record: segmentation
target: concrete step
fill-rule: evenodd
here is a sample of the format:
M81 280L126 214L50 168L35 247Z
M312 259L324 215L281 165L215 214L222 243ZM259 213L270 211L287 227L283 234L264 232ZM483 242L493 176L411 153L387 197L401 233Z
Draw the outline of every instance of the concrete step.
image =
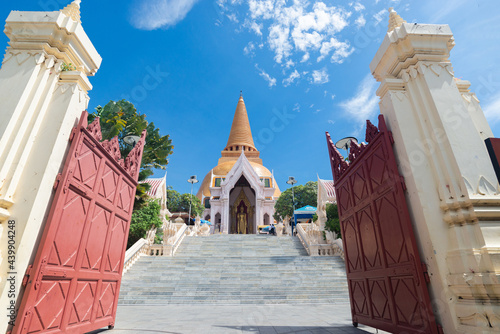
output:
M348 300L347 283L345 273L345 265L339 257L309 257L297 237L280 237L257 235L213 235L208 237L186 237L175 257L153 257L143 256L125 275L122 281L119 304L149 304L153 305L170 304L302 304L344 303Z

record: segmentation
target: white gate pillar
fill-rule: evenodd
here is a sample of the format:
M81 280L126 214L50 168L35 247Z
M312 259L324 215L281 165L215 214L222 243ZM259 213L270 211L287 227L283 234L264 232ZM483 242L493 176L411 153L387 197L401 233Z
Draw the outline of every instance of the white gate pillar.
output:
M469 83L455 78L448 54L454 45L453 35L448 25L407 24L395 12L391 10L389 30L370 66L373 75L381 84L376 94L381 97L380 108L395 139L394 147L400 171L404 176L407 188L407 200L422 258L428 266L431 281L429 285L435 313L446 333L482 333L486 330L500 331L500 307L497 302L500 297L500 250L500 189L484 142L485 138L493 136L475 95L468 91Z
M5 32L10 40L0 71L0 100L2 105L0 117L0 306L3 310L14 301L20 301L20 290L22 279L36 247L42 226L50 205L53 185L57 175L62 169L72 129L87 106L89 100L87 92L92 88L87 77L95 74L101 64L101 58L82 28L79 16L79 0L77 0L61 11L51 12L11 12L6 22ZM8 236L9 224L15 229L16 260L14 270L17 274L15 281L15 298L8 297L6 280L8 272L14 271L8 267ZM1 320L0 332L5 332L8 324ZM63 63L74 65L74 69L62 68Z

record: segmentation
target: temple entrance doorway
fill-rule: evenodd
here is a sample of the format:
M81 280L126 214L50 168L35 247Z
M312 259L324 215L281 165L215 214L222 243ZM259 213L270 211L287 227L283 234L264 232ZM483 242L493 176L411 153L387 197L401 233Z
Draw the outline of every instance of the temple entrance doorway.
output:
M256 230L255 221L256 221L255 212L255 192L250 185L247 179L242 175L236 183L230 193L230 218L229 233L234 234L255 234Z
M214 223L213 221L214 227L214 233L218 233L217 234L221 232L221 214L219 213L218 212L215 216Z

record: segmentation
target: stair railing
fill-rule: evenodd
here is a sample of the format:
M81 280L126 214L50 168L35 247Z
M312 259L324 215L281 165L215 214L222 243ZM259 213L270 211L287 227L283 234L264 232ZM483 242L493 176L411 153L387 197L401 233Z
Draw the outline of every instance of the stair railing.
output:
M180 246L186 235L186 230L187 232L188 226L184 223L174 223L177 229L177 231L173 238L167 243L167 245L164 244L163 255L166 256L174 256L179 246Z
M309 223L298 223L297 226L297 235L302 244L310 256L339 256L344 260L344 255L342 241L341 239L337 239L332 242L334 243L323 242L322 232L318 228L314 226Z
M134 263L138 260L140 256L144 255L148 255L147 254L149 250L149 246L147 240L143 238L141 238L132 246L126 251L125 256L124 263L123 274L125 274L127 270L131 268Z

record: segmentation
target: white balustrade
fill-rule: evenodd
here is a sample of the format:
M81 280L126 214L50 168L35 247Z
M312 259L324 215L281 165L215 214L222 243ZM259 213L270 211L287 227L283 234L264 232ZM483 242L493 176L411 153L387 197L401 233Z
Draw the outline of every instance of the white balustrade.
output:
M323 231L319 229L318 225L312 224L307 224L301 223L296 225L297 235L302 244L310 256L339 256L344 260L344 255L342 241L341 239L329 240L324 240L323 235Z
M123 274L125 274L128 269L138 260L140 256L145 255L148 253L149 246L146 240L147 239L142 238L139 240L132 246L126 251L124 262Z

